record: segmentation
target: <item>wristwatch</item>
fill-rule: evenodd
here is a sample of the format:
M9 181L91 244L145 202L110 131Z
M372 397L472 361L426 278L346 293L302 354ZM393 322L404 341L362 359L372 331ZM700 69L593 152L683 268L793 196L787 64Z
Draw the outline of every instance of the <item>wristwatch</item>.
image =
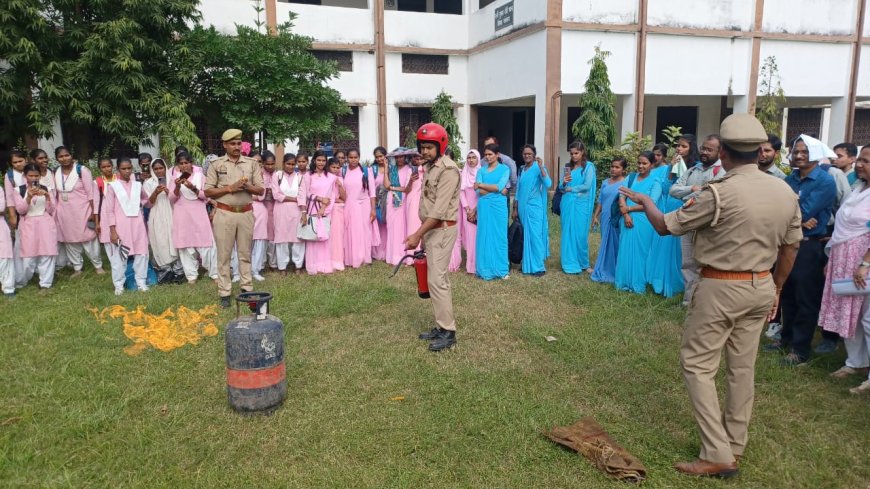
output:
M870 262L866 261L862 261L859 266L865 268L870 268Z

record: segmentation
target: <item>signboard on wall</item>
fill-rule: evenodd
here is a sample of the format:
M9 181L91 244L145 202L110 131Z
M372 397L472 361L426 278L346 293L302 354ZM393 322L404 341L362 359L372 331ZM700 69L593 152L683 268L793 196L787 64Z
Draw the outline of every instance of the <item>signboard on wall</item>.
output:
M513 25L514 1L512 0L507 3L495 9L494 13L495 31L498 31L502 29Z

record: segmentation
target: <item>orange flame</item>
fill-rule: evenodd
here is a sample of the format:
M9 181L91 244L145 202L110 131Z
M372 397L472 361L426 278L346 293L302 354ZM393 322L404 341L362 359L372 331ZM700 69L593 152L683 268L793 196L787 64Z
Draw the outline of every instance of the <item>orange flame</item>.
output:
M139 305L136 309L131 311L117 304L100 310L96 308L87 308L101 324L106 324L108 320L122 318L124 334L134 343L123 350L129 355L137 355L151 346L161 351L167 352L189 344L197 345L202 337L218 335L218 330L214 323L214 319L217 315L216 305L206 306L197 312L180 305L175 313L170 307L158 315L146 313L145 306Z

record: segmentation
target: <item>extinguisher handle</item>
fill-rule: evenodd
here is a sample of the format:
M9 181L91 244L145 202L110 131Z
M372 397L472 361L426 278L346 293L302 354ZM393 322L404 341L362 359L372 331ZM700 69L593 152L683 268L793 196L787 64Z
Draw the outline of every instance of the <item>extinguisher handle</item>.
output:
M416 258L416 254L409 254L402 257L394 268L392 273L389 278L391 278L395 276L404 264L405 260L410 258L412 259Z

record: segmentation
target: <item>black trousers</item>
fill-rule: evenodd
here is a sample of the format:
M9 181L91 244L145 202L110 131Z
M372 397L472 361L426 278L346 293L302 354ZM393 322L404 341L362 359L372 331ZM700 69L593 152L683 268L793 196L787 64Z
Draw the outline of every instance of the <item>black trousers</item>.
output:
M803 360L810 358L811 344L817 327L823 292L825 279L823 270L827 260L824 250L824 243L813 239L802 241L792 270L782 290L780 301L782 308L782 344L791 346L791 350Z

